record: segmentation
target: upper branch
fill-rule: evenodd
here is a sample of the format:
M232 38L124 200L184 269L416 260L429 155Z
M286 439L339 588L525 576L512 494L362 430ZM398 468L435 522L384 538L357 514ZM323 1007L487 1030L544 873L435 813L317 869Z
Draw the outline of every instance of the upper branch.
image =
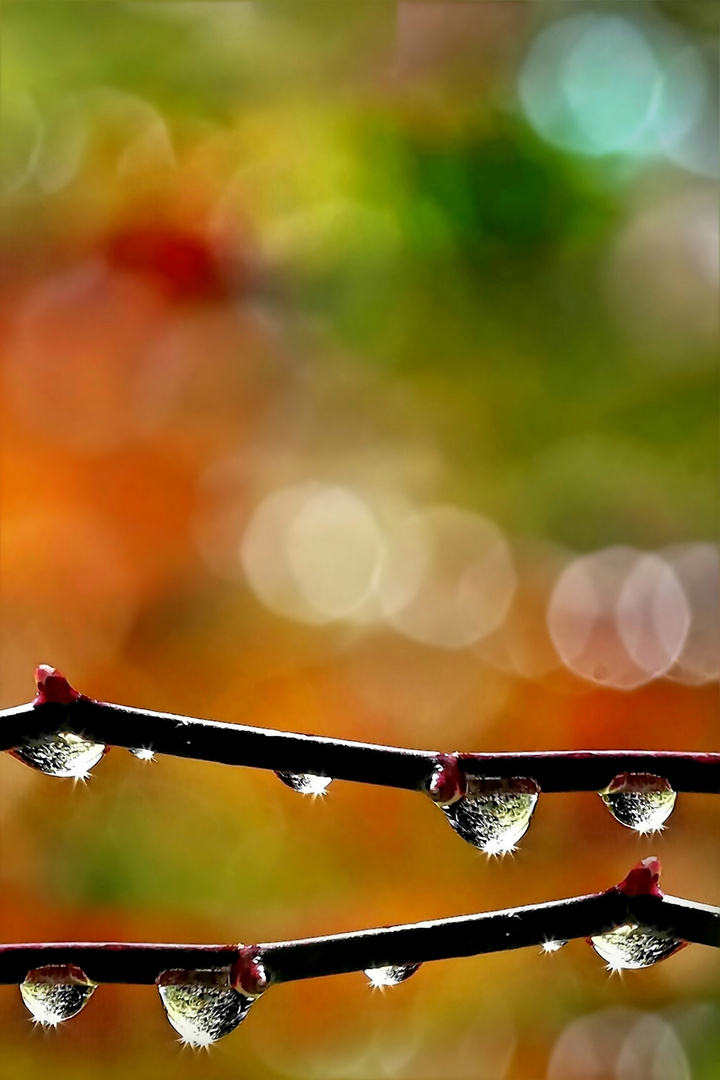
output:
M157 753L298 774L309 773L348 781L425 791L441 753L356 742L213 721L101 702L80 696L65 705L55 702L32 703L0 711L0 750L11 750L30 740L63 731L81 735L99 743L128 748L146 747ZM542 792L598 791L620 773L643 773L661 776L677 791L720 793L720 754L637 750L548 751L544 752L460 754L457 758L461 771L476 777L526 777L535 780Z

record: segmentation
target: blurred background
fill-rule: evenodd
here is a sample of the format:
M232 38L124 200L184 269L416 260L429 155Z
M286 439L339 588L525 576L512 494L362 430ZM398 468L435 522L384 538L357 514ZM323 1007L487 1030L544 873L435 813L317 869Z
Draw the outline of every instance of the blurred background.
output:
M56 664L87 695L141 706L320 734L451 751L601 747L718 750L717 4L699 2L239 2L7 2L3 3L1 340L3 439L1 705L30 700L36 663ZM462 842L421 795L336 782L325 800L303 799L270 774L163 758L150 765L114 749L85 786L37 774L5 755L0 762L0 909L3 940L269 941L540 901L608 887L648 854L661 856L667 892L719 904L718 798L682 795L665 834L643 839L616 823L593 794L545 795L515 856L492 861ZM612 977L584 942L547 957L531 950L428 965L398 989L371 993L360 975L283 986L269 993L238 1031L202 1056L178 1046L153 988L102 987L83 1014L54 1032L35 1029L12 987L0 992L3 1067L14 1080L147 1077L474 1080L710 1080L720 1076L719 956L696 945L654 969Z

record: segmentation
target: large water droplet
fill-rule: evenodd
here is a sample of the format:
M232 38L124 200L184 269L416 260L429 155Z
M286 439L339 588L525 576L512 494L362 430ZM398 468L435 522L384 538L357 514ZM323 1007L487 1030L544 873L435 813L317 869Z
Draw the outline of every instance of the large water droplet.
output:
M32 1015L35 1022L47 1026L54 1026L78 1014L92 996L97 984L91 981L80 968L74 965L50 965L30 971L20 986L20 992L24 1003Z
M608 970L637 969L649 967L669 957L687 944L668 933L633 924L626 924L606 933L594 936L588 940L599 956L606 962Z
M527 829L538 798L539 788L534 780L526 778L479 778L467 776L467 794L452 804L441 808L455 831L465 840L490 855L501 855L512 851Z
M60 732L40 739L30 739L11 751L12 755L25 764L48 775L64 778L86 779L91 770L101 759L108 749L105 745L94 742L69 732Z
M183 1042L195 1047L208 1046L234 1030L246 1016L254 999L229 985L227 972L215 971L166 971L158 978L158 989L170 1023L180 1035Z
M287 786L298 793L306 795L321 796L325 795L329 786L332 782L332 778L330 777L313 774L297 774L286 772L275 772L279 779Z
M408 965L393 965L375 968L365 969L364 973L367 977L372 988L381 988L399 985L417 972L421 965L417 963Z
M643 834L647 834L662 830L663 825L673 810L676 799L676 793L665 778L648 774L623 773L615 777L607 787L599 793L603 801L618 822Z

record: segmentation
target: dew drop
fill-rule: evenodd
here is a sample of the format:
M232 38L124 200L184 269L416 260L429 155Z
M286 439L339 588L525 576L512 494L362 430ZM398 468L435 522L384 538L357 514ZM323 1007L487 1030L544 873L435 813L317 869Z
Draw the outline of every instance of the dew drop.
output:
M146 761L155 761L155 756L154 751L148 748L142 747L137 748L128 748L130 753L139 760Z
M597 954L606 962L608 970L612 971L647 968L669 957L687 944L668 933L633 924L626 924L606 933L594 936L588 939Z
M87 779L92 768L99 762L109 747L68 732L60 732L40 739L29 739L11 751L13 756L27 765L48 775L64 778Z
M97 984L91 981L80 968L74 965L50 965L30 971L20 986L21 997L36 1023L53 1027L79 1013L93 994Z
M322 776L308 773L304 774L297 774L279 771L275 773L283 783L294 791L304 795L321 796L325 795L329 786L332 782L332 777Z
M542 952L546 954L550 954L558 951L568 944L568 940L562 939L547 939L542 944Z
M598 793L615 819L625 826L633 829L643 835L662 830L664 823L670 815L675 805L676 793L665 778L649 774L622 773L616 776L604 790Z
M217 971L185 971L174 970L165 972L158 978L158 987L162 1002L170 1023L180 1035L183 1042L194 1047L207 1047L233 1031L246 1016L254 999L229 985L227 972Z
M539 789L534 780L526 778L482 778L467 776L467 793L453 804L441 807L452 827L464 840L490 855L500 855L511 852L528 828L538 797Z
M372 988L381 988L399 985L415 974L421 965L417 963L408 965L394 965L365 969L364 973L367 977Z

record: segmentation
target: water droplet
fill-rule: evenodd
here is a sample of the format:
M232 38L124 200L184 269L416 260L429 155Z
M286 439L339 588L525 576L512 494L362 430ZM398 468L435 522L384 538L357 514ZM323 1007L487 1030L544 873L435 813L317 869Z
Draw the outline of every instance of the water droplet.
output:
M452 805L440 806L454 830L465 840L490 855L501 855L512 851L527 829L538 798L539 788L534 780L526 778L482 778L467 776L467 793Z
M128 748L130 753L135 756L138 760L147 761L155 761L155 756L154 751L148 748L141 747L139 748Z
M616 776L606 788L598 794L618 822L641 833L646 834L662 830L663 825L673 810L677 796L667 780L655 775L624 773Z
M633 924L626 924L606 933L588 938L589 942L600 957L606 962L608 970L639 969L649 967L669 957L687 944L668 933Z
M305 774L297 774L286 772L276 772L277 776L283 783L294 791L304 795L321 796L325 795L329 786L332 782L332 778L309 773Z
M417 963L408 965L393 965L375 968L365 969L364 973L367 977L372 988L381 988L399 985L417 972L421 965Z
M158 979L158 988L169 1022L180 1035L183 1042L194 1047L206 1047L233 1031L247 1015L253 999L229 985L227 972L217 971L173 971L165 971Z
M550 954L558 951L568 944L568 940L562 939L547 939L542 944L542 953Z
M77 1015L87 1003L96 988L96 984L90 980L80 968L74 965L50 965L30 971L20 986L20 992L24 1003L32 1015L35 1022L47 1026L54 1026Z
M109 748L103 745L69 732L60 732L40 739L29 739L11 751L12 755L23 763L48 775L64 778L87 779L91 770L101 759Z

